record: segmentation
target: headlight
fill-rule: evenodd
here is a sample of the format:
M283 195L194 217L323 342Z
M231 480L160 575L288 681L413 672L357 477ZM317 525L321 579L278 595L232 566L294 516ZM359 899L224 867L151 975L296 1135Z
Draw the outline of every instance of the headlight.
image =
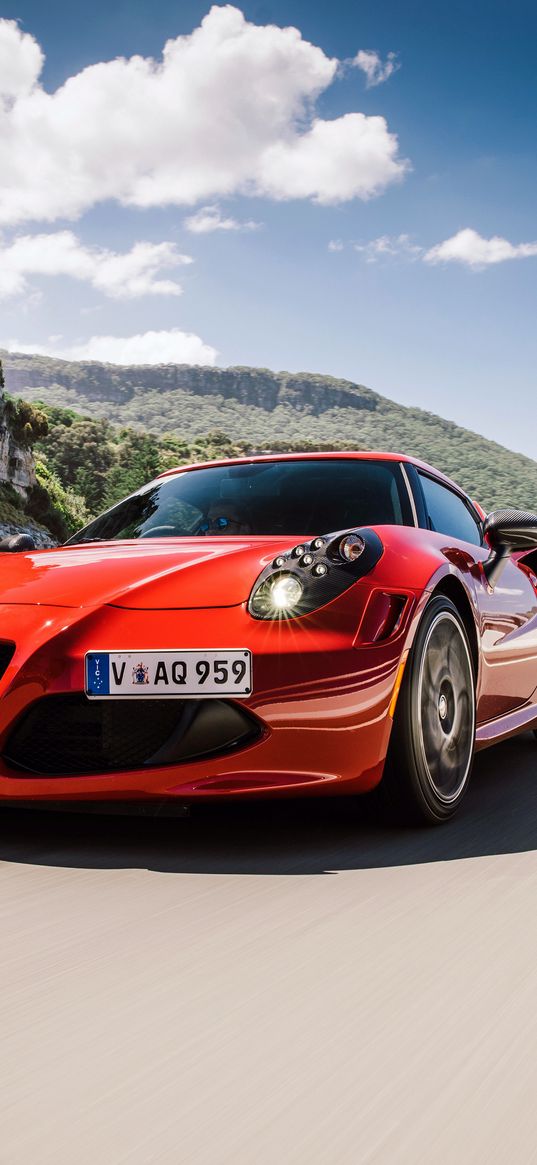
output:
M303 543L276 557L257 579L250 596L248 609L253 618L269 620L286 620L310 613L325 605L349 588L355 581L373 569L383 553L382 541L373 530L364 529L357 531L342 531L314 538L308 543Z
M303 594L303 586L297 577L290 574L282 574L269 584L269 603L273 606L276 611L284 611L293 609L298 605Z

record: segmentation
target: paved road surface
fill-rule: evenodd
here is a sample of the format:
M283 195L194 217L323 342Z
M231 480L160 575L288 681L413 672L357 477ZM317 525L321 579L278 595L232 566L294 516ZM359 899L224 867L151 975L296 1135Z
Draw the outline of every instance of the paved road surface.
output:
M480 756L463 813L452 825L434 831L387 830L363 803L228 807L184 821L100 818L9 810L2 815L0 837L0 1165L439 1165L526 1165L537 1160L537 743L526 735Z

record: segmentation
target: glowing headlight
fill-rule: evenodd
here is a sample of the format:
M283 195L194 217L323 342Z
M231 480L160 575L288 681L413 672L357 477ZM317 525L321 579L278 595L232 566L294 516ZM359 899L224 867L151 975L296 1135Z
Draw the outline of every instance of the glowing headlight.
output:
M250 598L249 605L250 612L255 618L270 619L284 619L296 617L300 612L300 607L304 592L304 586L297 574L289 572L281 572L271 577L270 575L254 591Z
M269 601L277 611L284 611L292 609L298 605L303 593L303 587L298 578L290 574L279 576L272 585L270 589L270 596Z
M359 533L356 529L342 530L313 538L277 555L261 572L254 584L248 602L248 612L255 619L281 621L298 620L326 606L345 592L358 580L374 569L383 552L382 542L374 530L361 527Z

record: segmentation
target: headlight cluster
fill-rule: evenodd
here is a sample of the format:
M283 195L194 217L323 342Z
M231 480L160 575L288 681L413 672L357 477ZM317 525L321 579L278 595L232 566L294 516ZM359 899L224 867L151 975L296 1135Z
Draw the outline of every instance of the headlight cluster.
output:
M287 620L311 613L326 604L349 588L355 581L373 569L383 553L382 541L373 530L363 529L359 531L342 531L314 538L310 542L297 545L291 550L277 556L258 578L251 593L248 605L249 614L258 619L273 620Z

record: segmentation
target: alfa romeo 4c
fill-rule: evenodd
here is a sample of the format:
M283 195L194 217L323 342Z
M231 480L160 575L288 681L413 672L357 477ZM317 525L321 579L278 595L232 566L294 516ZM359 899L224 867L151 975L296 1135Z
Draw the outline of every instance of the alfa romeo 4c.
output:
M537 726L537 516L505 508L487 516L458 486L430 466L396 454L335 453L256 457L170 470L103 514L58 549L35 550L26 535L7 539L0 548L0 797L7 801L100 802L109 799L188 804L198 800L366 793L378 785L401 815L436 823L452 816L467 790L475 750Z

